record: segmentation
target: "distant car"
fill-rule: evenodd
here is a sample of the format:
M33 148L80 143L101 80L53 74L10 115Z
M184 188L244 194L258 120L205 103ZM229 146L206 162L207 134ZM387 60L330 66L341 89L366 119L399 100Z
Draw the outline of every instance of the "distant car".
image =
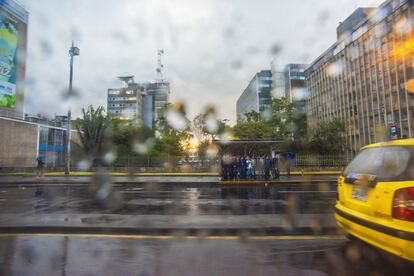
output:
M346 234L355 237L372 245L414 263L414 139L406 139L374 144L363 147L359 153L350 163L338 180L338 192L335 210L335 216L338 226L344 230Z

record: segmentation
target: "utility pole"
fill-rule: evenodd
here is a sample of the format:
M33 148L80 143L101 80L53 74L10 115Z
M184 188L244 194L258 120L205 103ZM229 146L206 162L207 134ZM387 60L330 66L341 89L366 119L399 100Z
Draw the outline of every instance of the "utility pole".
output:
M67 121L67 125L66 146L65 175L69 175L70 171L70 146L71 118L71 110L70 105L68 109ZM80 54L80 50L79 48L74 46L74 42L72 40L72 44L69 50L70 60L70 68L69 85L68 98L72 97L73 91L73 62L74 56L78 56Z

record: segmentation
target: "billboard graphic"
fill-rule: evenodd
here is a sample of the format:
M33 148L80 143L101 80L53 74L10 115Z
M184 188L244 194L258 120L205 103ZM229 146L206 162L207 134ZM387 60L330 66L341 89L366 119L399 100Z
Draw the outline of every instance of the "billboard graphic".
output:
M10 108L14 108L16 104L16 59L18 36L18 29L17 22L9 17L2 11L0 11L0 106Z

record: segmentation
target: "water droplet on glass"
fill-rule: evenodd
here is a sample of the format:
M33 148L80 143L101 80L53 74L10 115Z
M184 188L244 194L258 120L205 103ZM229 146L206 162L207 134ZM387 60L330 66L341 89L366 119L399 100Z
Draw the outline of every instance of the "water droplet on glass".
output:
M77 163L77 170L80 171L88 171L91 167L91 162L88 160L82 160Z
M206 154L209 158L213 158L216 157L219 151L219 150L218 146L214 144L211 144L207 147Z
M405 90L406 88L407 92L412 93L414 93L414 79L411 79L407 81L405 85Z
M270 47L270 53L272 56L276 56L277 55L281 52L282 48L279 44L276 43L274 44Z
M232 68L236 70L239 70L241 67L242 69L243 63L242 61L238 59L239 60L234 60L231 64Z
M43 55L44 56L46 57L52 55L53 53L53 47L49 41L44 39L43 39L41 40L40 41L40 48Z
M110 151L106 153L103 157L103 161L107 164L111 164L116 160L117 156L115 151Z
M317 17L317 22L318 26L319 24L323 24L329 19L330 15L329 11L325 11L327 10L320 12Z
M262 119L267 121L271 119L272 113L271 108L268 108L262 112L261 115Z
M343 73L343 72L345 69L345 64L343 61L339 60L332 63L327 66L326 71L327 75L331 77L336 77Z
M217 119L212 115L211 116L210 114L206 116L205 121L207 131L211 134L214 134L218 132L219 128L219 123Z
M166 113L166 117L168 124L176 130L178 131L182 130L186 128L188 124L188 122L184 115L185 114L183 114L177 110L173 109L169 109Z
M71 92L70 90L69 92L69 88L65 88L61 93L61 97L65 100L70 100L74 98L79 98L81 94L80 92L77 88L73 87Z
M349 244L346 248L346 253L345 251L346 258L352 262L357 262L360 258L360 253L358 247L354 244Z

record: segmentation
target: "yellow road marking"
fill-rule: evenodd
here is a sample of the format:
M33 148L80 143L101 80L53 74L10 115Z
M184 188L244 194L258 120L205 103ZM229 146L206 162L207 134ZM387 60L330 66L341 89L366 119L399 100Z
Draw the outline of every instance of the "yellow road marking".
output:
M219 176L219 173L209 172L205 172L197 173L199 172L187 173L178 172L168 173L133 173L133 174L125 172L110 172L109 174L113 176L132 176L130 175L137 176ZM340 174L342 171L311 171L307 172L303 172L303 175L329 175L334 174L332 175ZM35 176L35 173L0 173L0 176ZM89 176L95 174L95 172L71 172L70 175L73 176ZM49 172L44 174L46 176L62 176L65 174L62 172ZM302 175L302 172L296 171L291 173L291 175ZM280 175L286 175L284 172Z
M115 234L76 234L54 233L0 233L0 237L15 237L22 236L45 237L63 237L86 238L114 238L137 239L158 239L162 240L179 239L195 240L195 239L218 240L238 240L242 238L239 236L185 236L181 237L178 235L137 235ZM302 235L300 236L247 236L246 239L251 240L318 240L328 240L345 239L344 235L322 235L318 236L306 235Z

